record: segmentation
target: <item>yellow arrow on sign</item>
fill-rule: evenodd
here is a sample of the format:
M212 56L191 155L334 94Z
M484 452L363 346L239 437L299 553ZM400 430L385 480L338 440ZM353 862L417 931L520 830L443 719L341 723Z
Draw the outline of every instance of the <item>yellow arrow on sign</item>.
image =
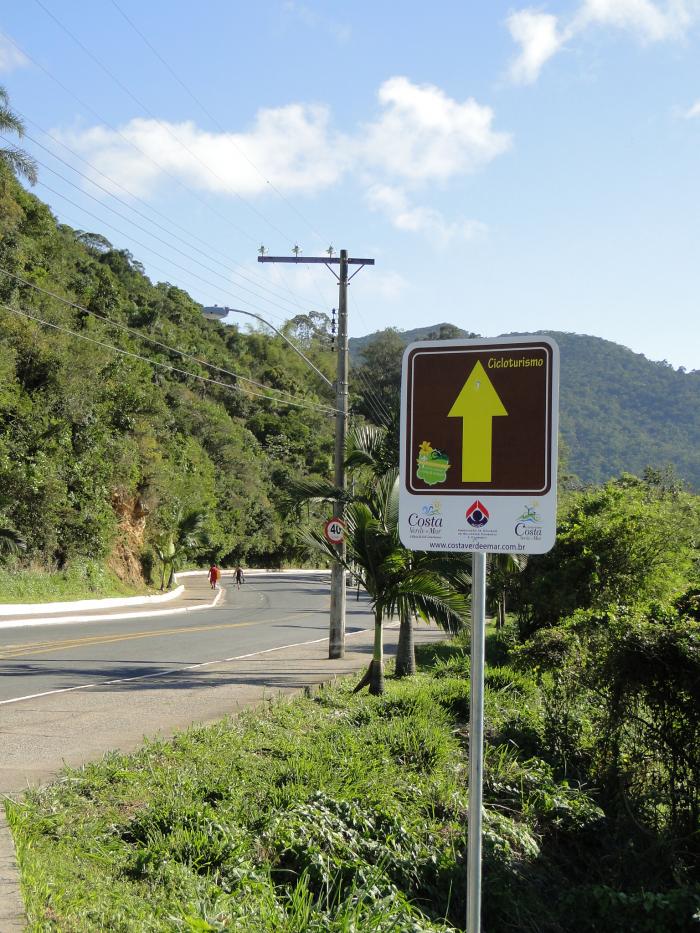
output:
M463 419L462 460L462 482L490 482L492 475L492 418L498 416L508 416L507 412L481 363L477 361L472 371L448 413L448 417L459 417Z

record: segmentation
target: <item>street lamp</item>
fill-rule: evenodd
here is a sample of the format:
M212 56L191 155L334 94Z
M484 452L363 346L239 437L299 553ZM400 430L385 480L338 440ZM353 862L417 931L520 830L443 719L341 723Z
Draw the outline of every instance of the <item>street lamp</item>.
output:
M231 313L241 314L252 317L264 324L271 329L285 341L330 388L335 389L334 385L305 355L293 342L289 340L285 334L258 314L241 309L215 306L211 308L205 306L204 313L213 311Z

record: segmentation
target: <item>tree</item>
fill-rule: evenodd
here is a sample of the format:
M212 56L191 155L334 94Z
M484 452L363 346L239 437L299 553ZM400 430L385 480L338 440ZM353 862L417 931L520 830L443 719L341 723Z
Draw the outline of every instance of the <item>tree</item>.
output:
M527 638L538 629L556 624L578 609L604 609L613 604L632 605L653 600L664 601L681 593L691 578L697 557L696 543L700 528L700 499L659 482L654 473L646 481L624 473L620 478L595 489L573 495L558 523L556 544L548 554L532 556L520 577L514 595L521 638Z
M38 179L36 162L26 152L15 146L0 147L0 164L2 164L14 174L24 177L33 185ZM12 133L22 138L24 134L24 124L20 117L11 110L9 103L9 97L4 87L0 86L0 131L4 134Z
M356 574L370 598L375 620L373 657L365 675L357 686L356 691L368 685L370 693L377 695L384 692L383 621L397 613L401 619L409 619L416 612L426 619L432 619L448 630L455 631L462 625L469 611L469 599L463 594L470 580L464 574L460 582L456 574L450 582L438 573L434 562L424 561L401 545L398 535L398 481L394 474L387 474L378 481L369 494L350 502L346 512L347 535L346 540L347 556L343 566ZM337 552L318 531L310 531L304 537L305 541L332 559L338 559Z
M206 546L207 541L204 530L205 514L196 510L185 514L179 509L175 517L175 524L172 531L160 533L154 544L154 549L158 558L161 562L161 590L172 587L176 570L181 561L191 553L199 548ZM167 585L165 581L166 571L168 574Z
M359 488L369 495L374 486L386 476L395 477L398 467L398 418L395 424L386 429L370 425L360 425L349 432L347 449L346 466L356 472L356 478L360 480ZM470 559L462 555L437 555L418 552L408 552L407 561L413 567L426 572L441 574L446 581L454 581L458 586L468 579L467 575L471 569ZM395 670L397 677L414 675L416 669L413 625L413 612L400 615L400 627Z
M359 379L359 398L356 404L356 409L374 423L381 423L399 408L402 357L406 344L397 328L388 328L373 336L372 340L360 350L361 364L354 368Z
M502 629L505 623L507 596L512 590L514 583L518 576L525 568L527 561L527 555L508 553L488 554L487 561L489 586L487 596L490 611L496 614L496 629Z

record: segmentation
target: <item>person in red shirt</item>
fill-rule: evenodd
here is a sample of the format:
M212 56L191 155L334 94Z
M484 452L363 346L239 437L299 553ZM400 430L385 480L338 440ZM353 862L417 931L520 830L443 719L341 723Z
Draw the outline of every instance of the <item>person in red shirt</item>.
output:
M216 589L218 585L218 581L221 574L220 570L214 562L210 567L208 575L211 589Z

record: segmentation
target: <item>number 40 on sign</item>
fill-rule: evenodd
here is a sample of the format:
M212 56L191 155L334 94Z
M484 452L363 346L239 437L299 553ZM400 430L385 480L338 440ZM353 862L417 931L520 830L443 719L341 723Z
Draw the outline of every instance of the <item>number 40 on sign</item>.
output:
M330 544L335 545L342 543L345 535L345 524L341 519L334 517L325 522L324 527L324 535L326 539Z

